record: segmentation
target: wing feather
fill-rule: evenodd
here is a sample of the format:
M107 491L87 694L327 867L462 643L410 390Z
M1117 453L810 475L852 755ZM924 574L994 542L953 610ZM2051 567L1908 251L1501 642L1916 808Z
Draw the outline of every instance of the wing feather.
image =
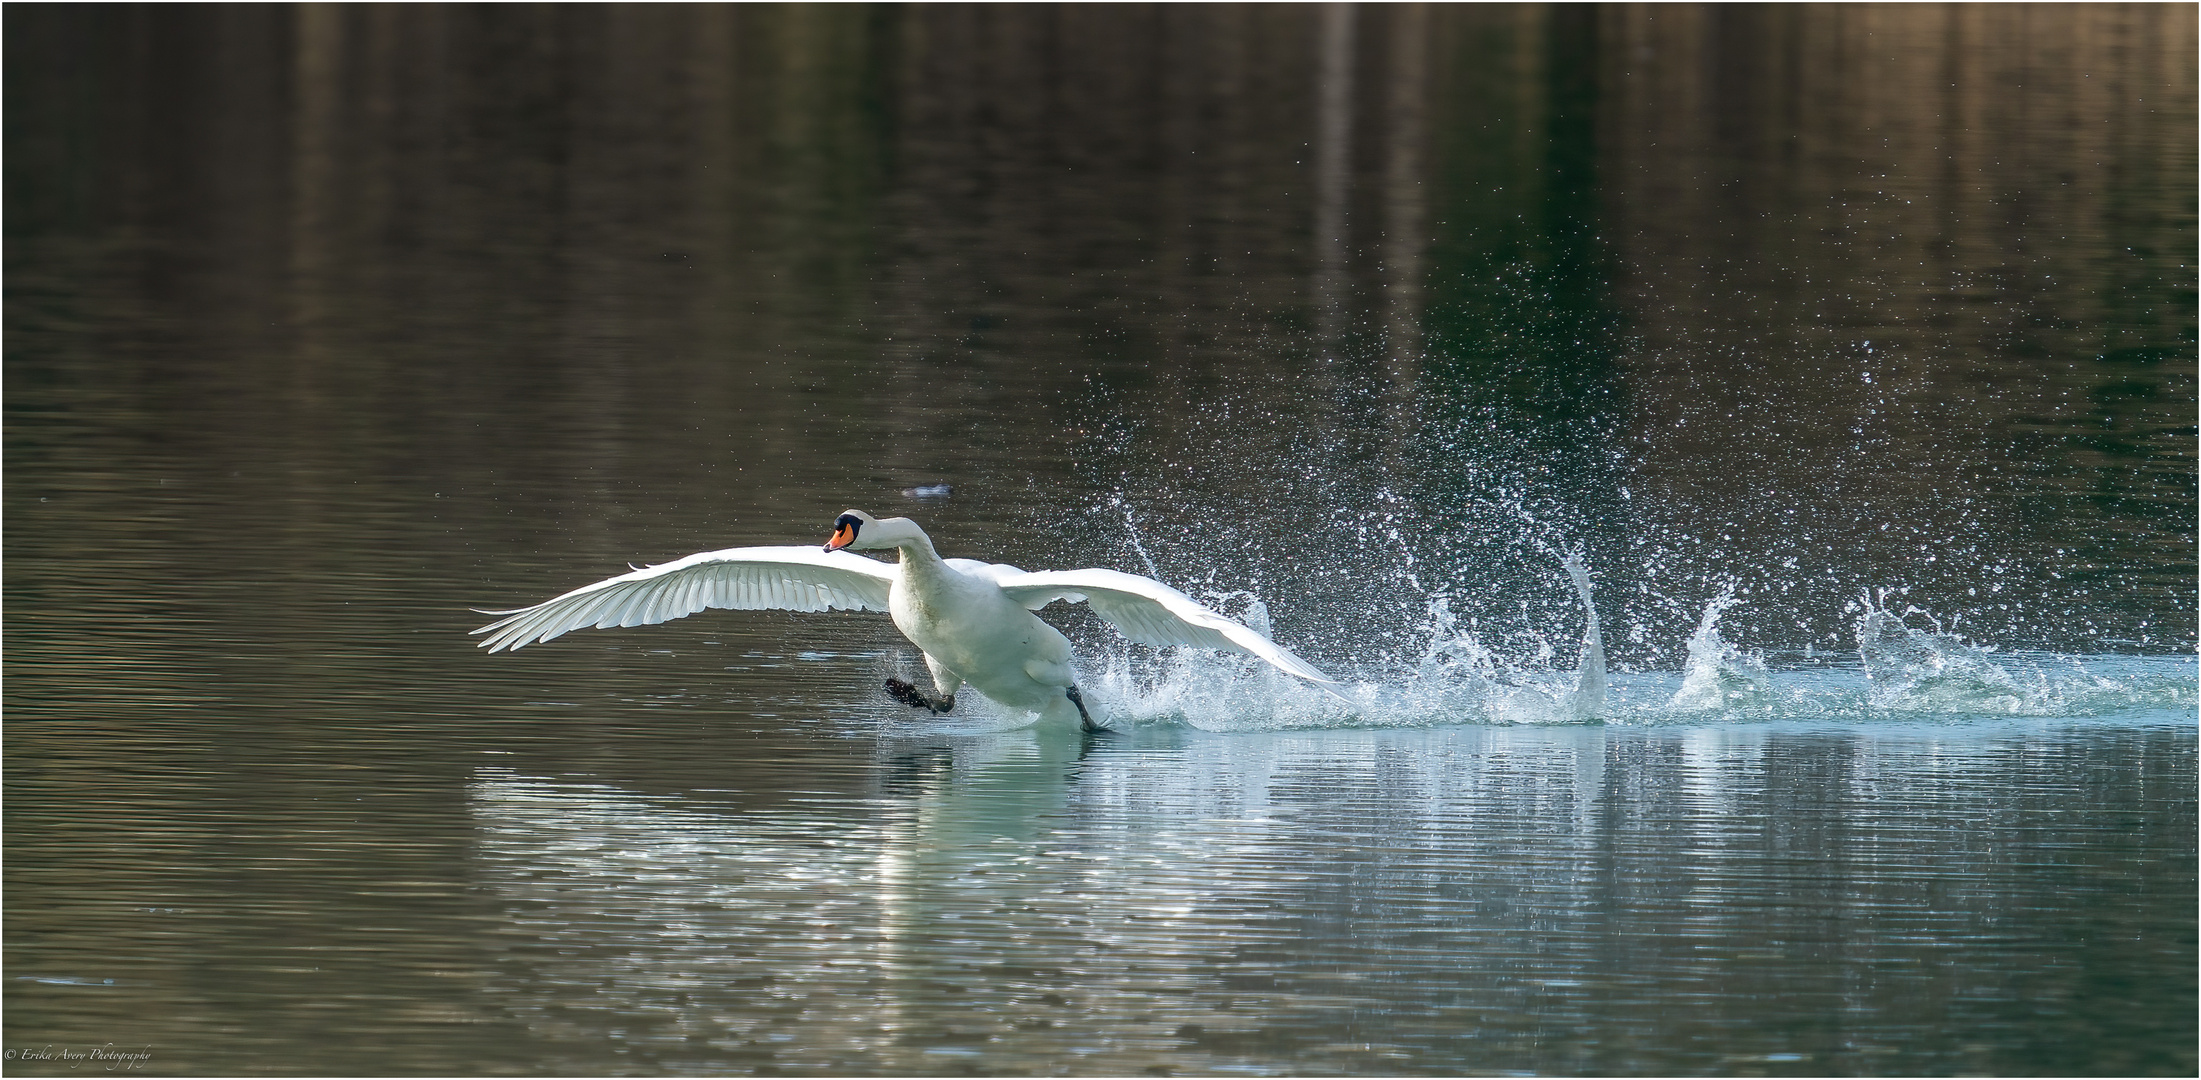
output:
M626 612L634 607L649 586L639 583L629 583L608 590L590 605L595 615L594 627L600 629L616 627Z
M663 586L663 581L653 581L629 587L621 592L625 594L608 603L606 613L599 622L598 628L606 628L614 626L625 627L641 624Z
M1148 578L1102 568L999 575L997 579L1005 594L1034 611L1056 600L1082 601L1132 641L1155 646L1185 645L1253 655L1292 675L1322 684L1337 683L1309 663L1255 631L1208 608L1175 589Z
M574 629L624 627L663 622L710 608L815 611L834 609L885 610L898 567L844 551L826 552L812 546L735 548L702 553L609 578L526 608L486 612L504 617L473 632L488 635L478 644L494 652L550 640Z
M710 584L708 575L691 575L675 586L670 602L671 617L682 617L703 610L705 606L701 601Z
M639 604L623 616L621 626L652 624L674 618L683 617L693 612L685 609L675 609L674 595L682 590L675 587L682 583L676 578L668 578L648 587L646 602Z
M685 579L669 579L658 598L654 610L660 617L647 620L652 623L693 614L702 609L689 603L701 581L692 575Z

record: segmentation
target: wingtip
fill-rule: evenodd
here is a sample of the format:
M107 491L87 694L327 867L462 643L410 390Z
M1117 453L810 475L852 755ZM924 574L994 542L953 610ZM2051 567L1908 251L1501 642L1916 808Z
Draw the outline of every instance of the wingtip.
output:
M485 648L490 653L515 649L527 642L511 640L509 627L514 620L508 617L487 625L467 631L469 635L491 635L475 643L476 647ZM469 609L481 614L513 616L527 609L511 612L484 611L480 609Z

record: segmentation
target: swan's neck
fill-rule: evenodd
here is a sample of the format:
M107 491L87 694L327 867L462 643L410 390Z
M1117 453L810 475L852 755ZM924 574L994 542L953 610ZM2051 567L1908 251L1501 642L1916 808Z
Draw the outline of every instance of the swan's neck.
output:
M900 552L900 561L906 569L917 569L921 572L946 568L926 533L906 518L879 522L890 527L880 539L892 544Z
M930 567L945 566L928 537L921 534L900 540L897 544L901 562L906 566L924 565Z

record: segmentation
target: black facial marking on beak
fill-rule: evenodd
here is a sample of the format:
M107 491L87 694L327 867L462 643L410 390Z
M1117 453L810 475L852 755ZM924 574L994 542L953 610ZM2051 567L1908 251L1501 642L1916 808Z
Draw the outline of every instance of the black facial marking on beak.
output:
M861 519L849 514L844 514L836 519L832 535L824 546L824 550L831 551L846 547L855 541L862 525Z

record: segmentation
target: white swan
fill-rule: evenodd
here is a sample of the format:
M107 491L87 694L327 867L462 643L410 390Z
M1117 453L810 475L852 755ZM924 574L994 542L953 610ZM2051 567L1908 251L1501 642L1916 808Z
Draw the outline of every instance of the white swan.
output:
M550 640L571 630L659 623L709 608L819 611L837 608L888 611L899 630L922 650L938 693L929 695L901 680L887 679L887 691L903 703L944 714L965 684L1004 705L1099 729L1074 679L1069 639L1031 613L1057 600L1082 601L1134 642L1157 646L1184 645L1247 653L1327 690L1337 682L1259 633L1152 579L1100 568L1028 573L1013 566L939 557L926 533L908 518L877 519L853 508L838 517L823 550L806 546L743 547L701 553L593 583L529 608L482 612L506 617L472 633L491 635L478 643L492 652ZM898 565L857 556L850 551L891 549L901 553Z

